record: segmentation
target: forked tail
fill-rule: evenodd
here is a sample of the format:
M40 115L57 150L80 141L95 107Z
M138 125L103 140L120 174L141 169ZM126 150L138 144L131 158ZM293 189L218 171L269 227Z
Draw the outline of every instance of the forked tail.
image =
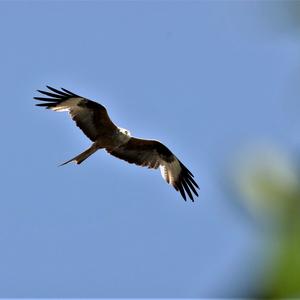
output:
M99 149L99 148L95 146L95 144L92 145L92 146L80 154L69 160L65 162L58 166L62 166L69 163L73 161L77 164L79 164L81 163L91 155Z

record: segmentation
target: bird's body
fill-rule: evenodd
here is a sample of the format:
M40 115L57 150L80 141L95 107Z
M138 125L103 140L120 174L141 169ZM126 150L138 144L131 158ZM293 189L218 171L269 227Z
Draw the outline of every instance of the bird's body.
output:
M41 93L51 98L38 97L34 97L34 99L47 102L36 104L38 106L43 106L54 111L68 111L77 125L93 143L90 148L73 158L62 164L63 165L75 161L78 165L99 149L104 149L110 154L131 163L138 165L156 169L160 167L162 177L178 191L181 193L182 197L186 200L185 191L193 202L193 198L192 191L197 197L198 195L196 188L200 188L194 180L192 174L165 145L155 140L151 140L139 139L131 136L129 131L119 127L114 124L109 117L106 108L98 103L77 95L65 89L59 90L47 86L51 92L37 90Z

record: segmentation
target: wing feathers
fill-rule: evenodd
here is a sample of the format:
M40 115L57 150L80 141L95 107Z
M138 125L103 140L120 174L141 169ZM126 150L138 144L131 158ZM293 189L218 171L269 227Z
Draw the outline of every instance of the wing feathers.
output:
M51 92L47 91L37 90L42 94L47 96L50 98L40 97L34 97L35 100L46 102L47 103L39 103L35 106L39 106L56 111L68 111L78 127L84 132L87 137L94 141L106 134L107 135L112 135L112 132L117 128L110 119L104 106L96 102L89 100L78 95L66 89L62 88L61 91L51 87L47 85L47 87Z
M47 85L46 87L53 92L57 94L59 94L63 96L66 96L67 94L54 88Z
M189 187L193 192L197 197L198 195L198 194L192 183L191 183L189 178L186 178L185 180ZM198 187L196 183L195 185L197 187Z
M56 104L54 103L38 103L40 104L36 104L36 106L43 106L41 107L45 106L47 110L48 109L52 109L51 108L56 106ZM44 101L46 100L42 100L40 101ZM36 99L39 100L41 99Z
M184 200L186 200L186 194L194 202L193 193L198 196L196 188L199 188L196 182L192 179L193 175L173 154L169 149L158 141L133 138L131 138L128 142L117 148L111 149L105 149L111 154L130 163L133 163L138 165L156 169L160 166L161 174L165 181L173 186L175 190L179 191Z
M199 190L199 187L195 181L191 176L194 176L192 175L190 176L188 176L186 177L190 180L188 181L192 181L190 182L197 187Z
M73 93L66 89L62 88L61 88L63 91L72 96L77 96L77 95Z
M38 90L36 90L42 94L49 96L53 98L61 99L65 96L59 95L61 94L56 94L44 91Z
M180 193L185 201L186 201L186 198L184 190L181 184L177 185L176 184L175 190L177 186L177 191L178 189ZM193 199L192 200L193 202Z
M184 189L188 194L191 200L194 201L193 197L188 185L187 186L186 179L184 178L182 178L182 182Z
M46 98L42 97L34 97L35 101L36 100L44 101L57 102L57 99ZM39 106L39 104L36 104L36 106Z

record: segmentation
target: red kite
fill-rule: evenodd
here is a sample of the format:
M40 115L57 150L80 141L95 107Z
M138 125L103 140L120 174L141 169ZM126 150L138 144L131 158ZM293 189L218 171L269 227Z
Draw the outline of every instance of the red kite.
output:
M47 102L36 104L38 106L43 106L54 111L68 111L70 115L76 124L93 143L90 148L73 158L63 163L62 166L73 161L79 164L99 149L105 149L109 154L126 161L137 165L155 169L160 168L162 177L178 191L181 193L182 197L186 200L186 192L192 201L194 201L192 191L197 197L198 195L196 188L200 189L193 178L193 175L167 147L160 142L155 140L149 140L136 138L131 136L128 130L118 127L112 122L108 115L106 108L100 104L75 94L65 89L58 90L48 86L46 87L52 92L37 90L50 98L38 97L34 97L34 99Z

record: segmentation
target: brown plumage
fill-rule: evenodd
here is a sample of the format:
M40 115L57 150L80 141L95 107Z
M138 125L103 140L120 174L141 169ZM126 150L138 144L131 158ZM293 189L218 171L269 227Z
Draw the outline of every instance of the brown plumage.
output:
M71 92L65 89L58 90L51 87L47 86L50 91L37 91L49 97L33 97L35 99L46 103L35 104L56 111L68 111L75 123L93 143L90 148L78 155L62 164L63 165L75 161L78 165L99 149L104 149L110 154L127 162L153 169L160 167L162 177L178 191L186 201L186 192L192 201L194 201L193 194L198 196L196 189L199 188L193 177L193 175L165 145L155 140L148 140L131 137L128 131L115 125L109 117L105 107L98 103L87 99Z

